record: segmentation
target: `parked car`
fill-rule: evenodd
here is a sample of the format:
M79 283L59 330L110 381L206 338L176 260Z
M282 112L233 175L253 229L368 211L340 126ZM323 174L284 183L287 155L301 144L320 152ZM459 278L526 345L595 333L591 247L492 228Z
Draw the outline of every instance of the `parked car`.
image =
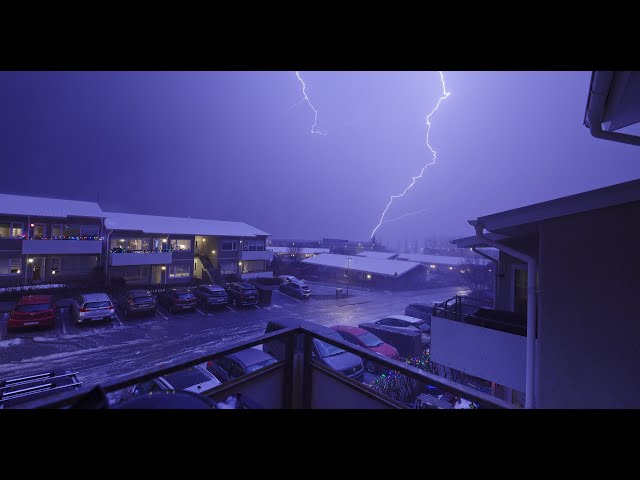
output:
M282 283L297 282L301 282L301 280L294 276L290 275L279 275L281 276L276 277L280 279Z
M343 374L358 381L363 381L364 377L364 366L361 358L356 355L339 348L333 345L314 338L312 342L312 355L314 359L326 367ZM278 360L285 360L286 354L285 342L278 340L273 341L267 342L263 345L263 351L268 353ZM271 321L266 325L265 334L270 333L284 328L299 327L302 321L296 320L282 319L275 321ZM324 326L313 324L313 329L338 340L344 341L338 332ZM301 353L303 350L303 336L299 334L295 346L296 352Z
M259 297L257 289L252 285L246 282L233 282L226 285L225 289L229 297L229 300L232 305L237 306L257 305Z
M267 353L256 348L248 348L248 349L237 352L208 362L206 367L208 371L212 373L223 383L253 372L269 365L278 362L275 358Z
M7 330L11 331L23 328L42 327L53 328L55 323L55 306L53 302L53 297L49 295L28 295L21 298L16 304L10 314L7 324Z
M398 350L394 347L384 342L374 334L363 329L357 327L342 325L334 325L331 328L339 333L343 339L353 344L358 345L378 354L394 359L398 359L399 355ZM373 373L382 369L375 362L368 360L365 363L365 367L368 372Z
M182 391L197 393L205 392L221 384L214 374L208 371L204 365L198 365L146 381L128 388L121 397L121 401L132 396L151 394L155 392Z
M214 284L207 285L199 285L193 292L204 308L221 307L227 306L228 301L228 295L224 288Z
M179 311L190 310L194 310L199 302L196 297L192 292L186 288L172 288L174 289L167 290L161 293L158 298L158 302L166 308L172 313L175 313Z
M280 291L296 297L302 298L306 298L310 297L311 293L310 287L302 282L294 281L291 281L283 283L278 287Z
M92 293L81 295L75 298L71 304L71 312L76 324L83 323L89 321L113 320L116 314L114 306L109 296L105 293Z
M76 375L76 372L66 371L51 371L25 375L18 377L11 377L0 381L0 409L8 408L57 393L79 388L82 383Z
M145 313L155 315L156 309L156 297L146 290L129 290L120 300L120 305L122 309L124 318L128 318L132 314L140 314Z
M405 315L421 319L426 321L429 326L431 325L432 305L427 303L414 303L409 305L405 309Z
M373 324L398 328L403 329L417 330L421 332L423 344L430 344L430 326L425 320L405 315L392 315L377 321L372 322Z

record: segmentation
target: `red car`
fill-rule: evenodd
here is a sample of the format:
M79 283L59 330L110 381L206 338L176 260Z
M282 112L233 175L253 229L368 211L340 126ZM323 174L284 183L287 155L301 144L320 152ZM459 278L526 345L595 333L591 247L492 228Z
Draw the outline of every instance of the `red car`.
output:
M399 359L399 354L396 348L384 342L372 333L358 327L342 325L337 325L330 327L338 332L343 339L353 344L360 346L384 356L394 359ZM373 361L366 361L365 366L366 370L371 373L375 373L379 368Z
M7 326L8 330L41 326L53 328L55 323L55 307L52 296L48 295L30 295L22 297L11 312Z

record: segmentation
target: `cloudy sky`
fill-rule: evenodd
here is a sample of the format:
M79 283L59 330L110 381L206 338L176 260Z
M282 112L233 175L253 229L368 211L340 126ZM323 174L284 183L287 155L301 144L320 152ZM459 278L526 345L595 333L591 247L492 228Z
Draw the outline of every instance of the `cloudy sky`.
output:
M294 72L0 72L0 192L14 193L100 201L105 210L245 221L278 237L368 239L391 195L401 193L432 156L425 144L425 115L432 110L443 91L438 72L301 72L311 101L318 111L318 128L327 135L312 134L314 112L303 100L301 85ZM421 240L432 235L465 236L472 233L466 219L613 184L640 177L640 163L636 147L593 139L582 124L591 72L443 72L449 95L432 118L430 141L439 156L405 197L395 200L387 215L388 220L413 212L421 212L381 226L376 235L385 242Z

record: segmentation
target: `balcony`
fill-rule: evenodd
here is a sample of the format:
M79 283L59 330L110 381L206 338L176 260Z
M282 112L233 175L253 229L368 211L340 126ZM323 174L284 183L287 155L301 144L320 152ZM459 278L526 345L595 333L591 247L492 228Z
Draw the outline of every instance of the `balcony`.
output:
M526 327L522 318L511 312L490 309L482 306L476 301L462 297L455 297L433 308L431 320L431 358L435 362L471 375L497 383L522 392L525 391L526 340Z
M243 281L244 280L245 280L257 278L272 278L273 276L273 272L271 271L260 271L262 272L257 272L241 273L240 275Z
M103 242L100 239L25 239L22 242L22 254L29 255L45 255L49 254L56 255L79 254L101 254Z
M120 252L110 252L110 265L115 266L156 265L164 265L172 263L172 251L142 251L130 250L132 251Z
M266 251L249 251L241 250L239 258L242 260L272 260L273 256L272 252Z
M314 324L302 321L299 327L284 328L248 341L192 358L168 368L152 369L113 379L91 389L84 385L74 392L62 393L56 397L35 399L26 404L24 408L63 408L78 405L88 406L96 403L96 397L103 405L107 403L104 395L112 394L156 377L165 375L252 347L278 341L284 357L273 364L200 393L216 402L222 402L231 395L238 394L250 400L253 408L285 409L319 409L365 409L412 408L408 404L395 400L366 384L340 374L317 362L312 354L312 342L317 339L357 355L365 361L371 361L412 381L433 386L452 395L475 403L481 408L513 408L513 406L480 391L459 384L399 361L382 357L363 348L325 335L317 331Z

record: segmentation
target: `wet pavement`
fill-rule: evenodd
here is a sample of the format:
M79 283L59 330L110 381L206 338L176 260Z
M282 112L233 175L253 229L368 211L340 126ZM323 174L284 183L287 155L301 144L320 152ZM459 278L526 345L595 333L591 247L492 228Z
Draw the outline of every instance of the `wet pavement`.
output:
M399 292L379 291L372 292L352 286L349 298L335 299L335 287L310 281L313 297L306 299L293 298L276 290L273 294L271 306L238 308L228 306L217 310L205 311L199 307L195 311L173 314L160 307L154 316L124 317L119 309L115 321L93 323L86 325L75 325L67 307L59 310L54 329L8 332L6 327L8 315L0 310L0 378L54 369L67 369L76 372L85 385L95 384L110 378L144 369L165 366L196 354L205 354L220 347L261 336L268 321L284 318L300 319L329 326L336 324L356 325L392 314L403 314L408 303L441 301L468 291L461 287L447 287L435 289Z

